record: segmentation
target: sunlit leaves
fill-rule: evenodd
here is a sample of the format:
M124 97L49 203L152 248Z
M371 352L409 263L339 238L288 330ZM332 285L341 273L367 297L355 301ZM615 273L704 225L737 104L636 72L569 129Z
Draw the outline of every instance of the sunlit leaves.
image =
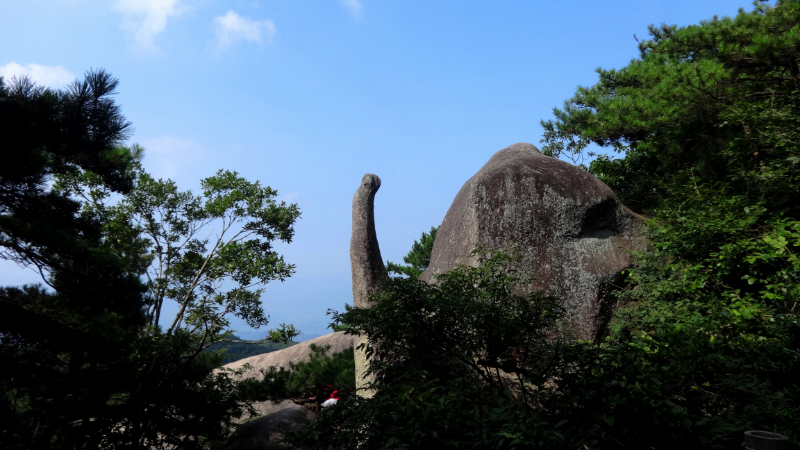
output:
M203 345L207 345L219 338L222 330L230 324L226 315L236 315L255 328L269 322L261 304L262 285L274 280L282 281L293 274L294 268L272 249L272 243L276 238L290 243L294 231L293 224L300 214L297 205L274 201L278 191L244 179L234 172L220 171L214 176L202 180L203 193L199 195L180 190L172 180L157 180L140 170L135 189L116 206L110 208L120 220L131 224L144 238L140 256L145 265L150 295L148 318L153 329L160 324L170 331L183 325L204 334ZM163 324L160 315L165 301L176 301L180 308L178 316Z

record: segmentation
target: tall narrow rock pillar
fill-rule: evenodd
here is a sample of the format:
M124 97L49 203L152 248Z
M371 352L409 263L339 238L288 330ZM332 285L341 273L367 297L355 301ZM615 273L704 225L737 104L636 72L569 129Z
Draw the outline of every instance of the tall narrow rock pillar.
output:
M352 207L352 228L350 250L352 277L353 303L355 307L369 307L368 297L369 293L378 290L387 276L387 272L383 263L376 234L374 216L374 197L381 184L380 178L373 174L366 174L362 179L361 183L354 196ZM364 352L357 350L355 355L356 373L356 388L362 388L369 380L364 378L367 367L367 362ZM359 344L366 341L366 337L362 336L359 340ZM371 394L362 392L362 395L370 396Z

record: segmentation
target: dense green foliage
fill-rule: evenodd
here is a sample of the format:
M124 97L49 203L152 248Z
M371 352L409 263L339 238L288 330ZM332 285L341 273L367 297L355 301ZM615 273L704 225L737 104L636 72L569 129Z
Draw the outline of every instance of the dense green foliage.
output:
M261 306L259 285L290 276L293 268L270 248L274 239L290 242L298 207L273 201L277 193L225 170L202 181L203 195L180 192L172 181L154 180L140 169L141 147L122 147L130 127L111 98L118 81L100 70L60 92L39 88L26 79L0 82L0 125L10 157L0 170L0 256L40 271L47 286L0 287L0 357L4 361L0 375L0 448L202 448L226 438L232 419L241 416L246 406L228 373L218 371L223 353L201 351L228 336L226 315L234 314L254 326L268 323ZM162 328L159 315L164 300L177 301L181 311ZM222 224L212 245L200 232L215 221ZM111 203L113 193L121 194L121 202ZM282 337L292 330L276 330Z
M790 390L779 388L795 382L795 362L780 345L762 345L760 361L751 360L755 352L725 353L721 348L743 351L692 329L689 335L681 328L662 328L653 333L634 334L622 344L571 342L560 320L563 314L558 301L535 293L527 298L514 295L520 281L505 267L511 258L496 252L479 267L461 267L441 277L435 287L407 278L393 278L372 299L375 305L368 309L353 308L336 318L351 324L352 332L369 335L370 371L376 376L373 398L348 398L323 412L292 439L294 443L308 449L347 448L451 448L484 449L540 448L558 449L600 448L739 448L743 429L768 429L791 434L796 424L797 403Z
M224 357L221 363L223 365L243 359L248 357L267 353L283 349L296 344L295 342L285 344L266 341L244 341L235 335L231 335L228 340L215 342L202 351L208 353L215 351L224 351Z
M798 136L797 95L800 85L797 63L799 34L796 1L784 1L772 8L760 2L753 12L742 12L734 18L714 19L697 26L651 28L652 39L640 42L641 57L622 69L597 69L601 79L595 86L579 88L576 95L565 103L563 110L555 109L556 121L545 121L544 152L554 156L581 151L591 142L623 152L626 157L614 160L602 156L592 163L591 170L612 187L626 204L640 211L653 210L668 197L678 201L688 197L684 186L697 184L698 189L713 189L719 183L727 196L743 195L752 202L764 202L771 211L798 211L793 201L798 179L798 160L796 144Z
M352 347L340 352L330 354L330 346L318 346L310 343L310 361L290 363L289 371L282 367L279 370L271 366L268 370L262 370L263 377L259 379L252 378L244 380L237 385L243 398L253 401L262 401L269 400L277 402L290 398L298 398L302 399L315 398L318 405L334 390L338 391L337 395L341 397L352 396L355 392L355 374L354 351Z
M505 267L511 257L499 252L489 252L478 259L485 263L476 268L463 267L438 277L438 285L430 285L412 278L392 279L383 289L372 296L374 305L369 308L354 308L335 318L351 325L352 331L368 336L367 355L371 355L370 371L374 372L376 382L383 384L399 379L433 378L445 381L465 377L483 382L502 393L508 386L495 372L500 369L510 374L522 374L547 350L547 342L559 334L558 321L563 314L556 298L543 296L536 292L525 298L512 294L519 280L514 272L509 272ZM514 388L526 391L525 386L517 378ZM495 323L504 322L505 327L499 330Z
M137 277L127 270L129 262L104 241L99 217L83 212L78 201L48 188L55 176L89 170L111 191L125 193L131 190L134 181L127 171L128 166L142 155L118 145L128 136L130 127L111 98L118 82L103 71L88 73L84 81L71 83L64 91L53 91L35 86L29 79L0 80L0 131L4 137L4 163L0 169L0 257L50 274L49 283L59 292L56 297L33 288L4 292L3 299L2 328L4 332L17 331L29 334L33 340L50 339L57 346L56 337L67 326L82 332L112 333L137 326L140 321L140 299L142 287ZM42 314L60 318L55 322L45 319L40 325L34 317ZM87 283L91 273L98 274Z
M646 415L669 424L672 439L696 440L711 445L736 445L741 430L759 428L779 432L800 440L800 333L796 316L800 290L800 262L796 254L800 241L800 140L800 1L782 1L773 6L758 1L753 12L740 12L735 18L713 19L696 26L651 28L652 39L640 42L641 57L620 70L598 70L601 79L595 86L580 89L545 127L545 151L551 154L582 152L590 141L623 153L621 158L598 157L588 169L614 188L626 204L653 217L645 228L651 247L637 256L625 289L618 294L619 308L602 351L603 358L627 358L630 362L611 373L605 369L596 373L597 386L617 386L626 368L637 367L638 407L633 395L616 397L631 415ZM626 427L635 422L628 416L619 426Z
M438 227L431 227L430 234L423 232L419 241L415 240L410 251L403 259L407 266L400 265L387 261L387 272L403 275L414 278L419 277L428 267Z
M367 309L353 308L334 318L351 325L351 332L368 336L369 373L373 374L375 394L372 398L349 398L322 412L317 420L293 438L296 444L308 449L337 448L510 448L517 445L522 448L542 440L548 445L562 441L562 437L539 413L543 388L558 362L553 351L564 340L561 319L563 312L557 299L536 293L524 297L514 294L522 281L506 266L513 258L498 252L488 252L479 267L461 267L439 276L437 285L430 285L413 278L391 278L371 299L373 306Z

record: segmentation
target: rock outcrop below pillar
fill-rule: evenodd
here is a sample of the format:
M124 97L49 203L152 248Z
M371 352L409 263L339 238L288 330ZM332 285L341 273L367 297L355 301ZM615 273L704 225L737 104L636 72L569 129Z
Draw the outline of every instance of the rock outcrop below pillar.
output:
M501 250L514 246L521 250L522 258L516 265L522 274L534 279L533 288L545 291L560 298L567 310L568 319L577 338L593 339L598 330L602 328L612 306L603 301L606 293L624 268L628 267L632 251L638 248L637 232L643 220L621 204L610 188L593 175L570 164L542 154L531 144L519 143L497 152L459 191L437 233L428 270L420 278L431 283L434 275L448 271L460 264L474 265L477 258L468 256L478 244L488 249Z
M362 179L361 183L354 196L352 207L352 227L350 249L353 297L353 306L365 308L370 306L368 300L369 294L379 289L388 276L381 256L375 228L374 213L374 197L381 184L380 178L372 174L366 174ZM369 381L363 377L368 366L364 352L355 350L356 374L356 385L359 390ZM363 343L366 338L362 336L358 343ZM363 391L362 394L369 395Z

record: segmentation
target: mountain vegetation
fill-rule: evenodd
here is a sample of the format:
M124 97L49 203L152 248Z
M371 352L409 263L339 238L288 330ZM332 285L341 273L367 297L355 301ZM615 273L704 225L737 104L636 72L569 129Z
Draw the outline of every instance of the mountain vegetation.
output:
M228 340L215 342L202 351L208 353L216 351L224 351L224 357L220 363L223 365L246 358L279 350L292 346L297 343L293 342L284 344L283 342L276 343L268 341L252 341L250 342L244 341L235 335L231 335Z
M289 439L301 448L590 449L741 448L742 431L756 429L785 434L800 449L800 327L797 322L800 278L800 0L756 1L752 10L687 26L654 26L638 44L639 56L620 69L598 69L598 83L580 88L544 125L543 153L580 163L597 156L584 168L612 187L623 202L648 219L642 231L647 243L612 294L616 310L605 330L592 342L572 338L560 300L536 291L522 297L527 281L511 268L517 256L483 248L475 249L480 264L443 273L430 285L417 280L429 261L436 228L415 242L403 265L387 264L394 273L370 299L374 307L331 311L335 324L366 338L372 396L346 395ZM6 150L0 170L0 257L40 272L43 284L0 287L0 448L214 448L223 445L235 419L247 414L250 401L326 395L328 385L354 392L353 351L329 356L327 348L313 347L310 361L240 383L219 367L226 356L212 348L234 338L228 328L233 316L255 327L268 325L261 298L264 284L289 278L295 268L273 249L274 241L292 242L298 206L276 201L277 192L225 169L202 181L202 193L182 192L171 180L156 180L142 169L143 148L125 145L132 128L113 99L118 81L100 69L60 90L44 89L25 79L0 80L0 129ZM287 345L299 331L285 324L266 333L269 340ZM179 306L174 317L163 316L165 301ZM609 150L609 156L589 154L593 144Z
M289 362L289 369L271 367L267 370L262 370L262 377L246 379L239 383L238 388L243 398L253 401L270 401L279 402L289 398L300 399L316 399L317 407L329 397L335 389L338 397L354 396L356 389L354 349L350 347L340 352L330 354L330 345L324 346L310 344L309 360L295 363Z

